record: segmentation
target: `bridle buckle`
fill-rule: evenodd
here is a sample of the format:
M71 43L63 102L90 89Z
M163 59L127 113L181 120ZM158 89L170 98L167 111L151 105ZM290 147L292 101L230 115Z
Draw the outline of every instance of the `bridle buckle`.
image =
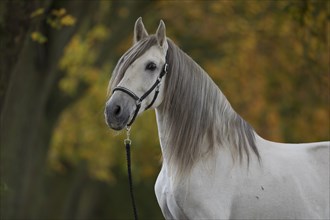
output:
M137 106L141 105L142 101L143 100L139 99L137 101L136 99L136 104Z

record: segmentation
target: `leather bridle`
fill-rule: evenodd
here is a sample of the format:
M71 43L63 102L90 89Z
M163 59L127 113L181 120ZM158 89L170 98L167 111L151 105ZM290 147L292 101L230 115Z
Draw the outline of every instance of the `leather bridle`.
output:
M138 97L135 93L128 89L124 87L120 86L115 87L113 91L113 93L116 91L121 91L125 93L134 99L136 103L136 109L134 113L133 117L129 123L127 125L128 127L131 126L135 119L141 107L141 104L144 99L151 93L155 90L155 93L153 98L151 102L145 109L146 110L150 108L154 103L156 100L159 93L159 90L163 76L166 75L167 71L168 65L169 64L165 63L160 74L157 79L155 83L151 86L149 90L148 90L140 97Z

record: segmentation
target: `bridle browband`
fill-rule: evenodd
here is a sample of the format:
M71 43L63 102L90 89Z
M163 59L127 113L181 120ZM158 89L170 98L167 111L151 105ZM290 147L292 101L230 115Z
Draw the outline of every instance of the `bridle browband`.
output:
M166 62L163 67L161 72L156 81L150 88L147 92L146 92L140 97L138 97L135 93L128 89L124 87L120 86L115 87L113 91L113 93L116 91L121 91L125 93L134 99L136 103L136 109L134 113L133 117L129 123L127 125L128 127L131 126L135 119L141 107L141 104L144 99L151 93L152 93L155 88L155 94L151 102L144 110L144 111L148 109L153 105L156 100L159 93L159 89L161 84L161 81L164 75L166 75L167 71L168 65Z

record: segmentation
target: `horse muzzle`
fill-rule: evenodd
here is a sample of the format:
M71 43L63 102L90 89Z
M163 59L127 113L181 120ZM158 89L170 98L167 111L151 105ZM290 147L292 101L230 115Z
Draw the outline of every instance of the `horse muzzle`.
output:
M107 102L105 108L104 115L105 113L105 121L109 127L115 130L121 130L126 127L126 126L130 120L135 110L136 104L135 106L135 101L131 99L128 95L121 93L114 93L111 97Z

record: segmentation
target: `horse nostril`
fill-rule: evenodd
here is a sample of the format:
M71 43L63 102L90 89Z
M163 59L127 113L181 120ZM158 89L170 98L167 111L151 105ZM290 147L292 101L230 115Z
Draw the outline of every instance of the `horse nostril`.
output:
M114 108L113 112L115 116L116 116L120 115L121 111L121 107L118 105L117 104Z

